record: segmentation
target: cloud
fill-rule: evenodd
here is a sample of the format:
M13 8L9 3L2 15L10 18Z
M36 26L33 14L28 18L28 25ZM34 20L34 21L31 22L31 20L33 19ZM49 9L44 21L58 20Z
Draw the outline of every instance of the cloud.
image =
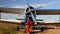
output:
M14 5L17 6L15 5L20 5L24 4L24 1L20 0L0 0L0 6L6 7Z
M57 3L59 2L51 2L43 4L38 4L30 5L36 8L39 7L44 7L56 4Z
M44 6L53 5L57 3L58 2L49 2L51 3L43 4L40 6Z
M43 4L29 4L32 6L36 8L38 7L42 7L40 6L44 7L56 4L57 3L59 2L57 1L55 2L51 2ZM12 6L9 8L26 8L28 6L22 5L18 6Z
M6 1L2 3L0 3L0 8L1 6L4 7L15 8L26 8L27 7L25 3L25 6L24 3L20 3L21 1L12 0L8 2ZM29 4L32 6L36 8L38 7L42 7L40 6L44 7L48 6L53 5L59 2L60 1L53 1L55 2L51 2L42 4ZM13 2L14 1L16 2Z
M8 7L11 8L26 8L26 6L10 6L12 7Z

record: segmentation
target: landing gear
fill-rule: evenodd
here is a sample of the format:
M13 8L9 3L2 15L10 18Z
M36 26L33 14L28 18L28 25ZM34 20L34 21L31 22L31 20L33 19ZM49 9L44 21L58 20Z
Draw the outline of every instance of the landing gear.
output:
M20 29L17 25L17 29L15 30L19 31Z
M41 27L41 32L42 32L47 29L53 29L55 28L47 27Z
M18 24L17 28L16 26L16 31L19 31L20 29L19 25L21 24Z
M32 29L35 30L40 30L40 32L42 32L46 29L44 27L40 27L40 25L36 25L38 26L33 26Z
M44 28L42 27L40 29L42 33L44 30Z

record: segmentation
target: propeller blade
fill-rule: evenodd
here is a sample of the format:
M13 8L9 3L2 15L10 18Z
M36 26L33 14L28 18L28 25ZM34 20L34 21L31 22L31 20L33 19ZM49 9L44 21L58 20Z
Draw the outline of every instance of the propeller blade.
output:
M27 5L28 8L30 6L28 2L28 0L25 0L25 1Z
M36 20L33 14L31 13L32 18L34 22L35 24L36 22Z
M26 12L24 12L22 13L17 15L20 16L26 14Z
M30 11L21 13L22 14L18 14L18 16L24 15L25 14L31 12L31 9Z

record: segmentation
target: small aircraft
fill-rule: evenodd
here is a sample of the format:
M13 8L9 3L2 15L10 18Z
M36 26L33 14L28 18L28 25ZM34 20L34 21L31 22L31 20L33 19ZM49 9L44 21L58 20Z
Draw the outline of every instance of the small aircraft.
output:
M33 28L36 28L34 26L38 24L36 21L36 13L35 8L29 5L28 0L25 0L27 5L27 7L23 13L19 14L19 16L20 16L24 14L25 14L25 17L24 21L23 21L19 23L27 26L25 27L26 29L27 34L30 34L30 28L32 24ZM42 30L44 29L40 28L41 31L44 31ZM17 29L19 30L19 26ZM43 7L42 5L41 8ZM39 28L39 27L38 26L38 28Z
M30 34L30 30L31 24L33 27L36 23L37 25L36 18L36 13L35 8L29 5L28 0L25 0L28 7L26 7L28 8L24 10L26 11L18 15L21 16L23 14L25 14L25 18L24 21L23 21L19 24L25 24L26 25L25 29L26 29L27 34ZM20 27L16 28L19 29L19 28ZM42 29L41 30L42 32Z

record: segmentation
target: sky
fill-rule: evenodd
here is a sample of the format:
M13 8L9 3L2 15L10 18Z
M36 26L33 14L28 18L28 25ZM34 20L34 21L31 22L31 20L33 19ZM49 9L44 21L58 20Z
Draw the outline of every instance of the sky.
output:
M60 9L60 0L0 0L0 7L13 8L26 8L27 6L26 1L28 1L29 5L35 7L33 8L41 9ZM41 18L48 22L55 20L59 20L59 17L60 15L39 15L36 17L40 19ZM41 7L42 7L43 8L41 8Z
M30 5L36 8L38 7L38 9L60 9L59 5L60 7L60 0L4 0L0 0L0 7L5 7L9 8L7 7L12 8L26 8L27 7L26 2L27 1L28 1L29 5ZM43 6L42 8L40 7Z

